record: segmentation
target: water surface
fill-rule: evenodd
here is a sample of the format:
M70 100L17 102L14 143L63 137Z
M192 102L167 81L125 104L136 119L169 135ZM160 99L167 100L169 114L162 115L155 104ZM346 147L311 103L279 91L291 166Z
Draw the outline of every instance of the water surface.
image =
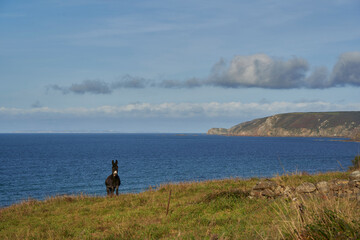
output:
M122 183L119 192L139 192L145 190L150 186L157 186L163 183L237 177L246 178L255 176L262 177L269 177L278 173L300 171L312 173L347 169L355 155L359 153L359 143L340 141L328 138L286 138L264 137L236 137L214 136L199 134L188 134L184 135L176 134L0 134L0 206L6 206L28 198L43 199L49 196L64 194L76 194L83 193L93 195L106 195L104 181L111 172L111 161L117 159L119 163L119 171Z

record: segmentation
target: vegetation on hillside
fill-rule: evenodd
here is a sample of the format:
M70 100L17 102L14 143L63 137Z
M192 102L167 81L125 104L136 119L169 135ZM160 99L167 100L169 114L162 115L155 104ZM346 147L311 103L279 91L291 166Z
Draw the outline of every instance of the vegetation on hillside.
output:
M255 119L251 121L241 123L228 129L217 128L213 128L208 131L208 134L244 136L278 136L287 137L291 136L304 137L353 137L356 132L360 130L360 111L355 111L353 112L316 112L294 113L289 113L279 114L263 118Z
M252 199L248 197L250 189L260 180L256 178L244 180L235 178L230 179L188 183L169 184L137 194L122 194L117 197L69 196L51 197L44 201L30 200L0 210L0 239L285 239L360 239L360 211L356 201L345 198L318 197L289 199L284 198L272 199ZM327 181L331 179L346 179L350 173L337 172L314 175L302 174L287 174L272 178L279 184L295 187L305 181L312 182Z
M353 136L352 140L356 141L360 141L360 130L358 133Z

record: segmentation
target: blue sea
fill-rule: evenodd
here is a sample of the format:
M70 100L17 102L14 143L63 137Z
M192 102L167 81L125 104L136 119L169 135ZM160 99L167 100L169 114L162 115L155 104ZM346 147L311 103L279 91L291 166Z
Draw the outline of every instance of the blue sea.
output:
M264 137L237 137L215 136L200 134L0 134L0 208L31 198L36 199L45 199L50 196L69 194L82 194L101 196L106 196L105 181L106 177L111 174L112 160L119 160L119 173L122 184L119 189L121 193L138 192L170 182L199 181L210 179L264 177L269 177L286 172L304 171L311 173L330 171L345 171L351 164L351 160L359 153L360 147L359 143L338 141L340 139L322 138L286 138Z

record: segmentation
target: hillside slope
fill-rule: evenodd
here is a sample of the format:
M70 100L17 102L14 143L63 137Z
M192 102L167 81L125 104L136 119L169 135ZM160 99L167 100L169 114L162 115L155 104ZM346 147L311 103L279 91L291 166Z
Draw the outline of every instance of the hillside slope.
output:
M360 132L360 111L355 112L324 112L302 113L290 113L274 115L269 117L261 118L239 124L234 126L229 129L219 128L213 128L208 131L208 134L217 135L246 136L271 136L294 137L352 137Z
M357 206L358 202L347 198L332 197L319 199L310 197L293 201L281 197L273 199L248 197L250 190L261 180L256 178L248 179L235 179L230 179L160 185L157 189L153 189L137 194L121 194L117 197L67 196L52 197L42 201L31 199L27 201L4 208L0 208L0 239L136 239L301 239L295 232L301 233L302 239L335 239L359 239L360 225L360 210ZM349 172L336 172L312 175L304 174L288 174L271 179L277 184L295 188L306 182L314 183L349 178ZM297 209L300 204L306 209L301 219Z

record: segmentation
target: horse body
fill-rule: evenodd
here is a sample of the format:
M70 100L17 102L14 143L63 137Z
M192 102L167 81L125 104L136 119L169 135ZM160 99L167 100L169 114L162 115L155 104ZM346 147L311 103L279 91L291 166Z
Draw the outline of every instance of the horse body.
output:
M113 195L116 188L116 195L118 195L118 189L121 183L120 177L118 175L118 165L117 167L118 162L116 159L116 162L112 161L112 174L108 176L105 182L107 193L107 195Z

